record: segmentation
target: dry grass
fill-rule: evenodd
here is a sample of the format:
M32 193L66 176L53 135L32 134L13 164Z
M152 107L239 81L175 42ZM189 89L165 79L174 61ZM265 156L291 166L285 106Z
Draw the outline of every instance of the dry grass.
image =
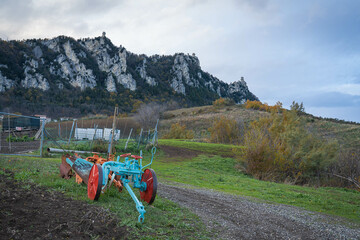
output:
M160 136L168 132L172 124L177 123L184 125L186 125L187 129L195 131L195 139L205 139L209 138L209 133L208 128L213 126L214 120L219 118L224 115L229 118L242 121L246 124L262 117L268 116L271 114L263 111L249 109L245 109L244 107L236 105L237 106L228 106L221 108L217 108L210 106L197 107L173 110L174 111L168 111L163 114L163 118L160 122ZM306 116L308 130L327 139L331 139L336 138L341 145L345 148L354 149L360 149L360 125L340 123L324 120L317 119L310 116Z

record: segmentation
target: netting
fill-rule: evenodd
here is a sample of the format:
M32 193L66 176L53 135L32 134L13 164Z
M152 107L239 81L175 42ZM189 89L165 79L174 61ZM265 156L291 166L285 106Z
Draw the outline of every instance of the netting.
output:
M43 122L45 125L45 119L41 119L40 117L25 116L0 112L0 154L9 154L32 155L41 155L40 148L42 144L42 128Z
M132 120L130 119L123 119L117 122L114 129L114 135L111 127L112 123L112 118L100 119L77 120L56 122L52 122L46 125L45 130L45 148L51 148L50 151L54 148L66 151L77 150L81 151L107 153L110 152L109 146L112 140L113 141L111 153L122 153L125 151L136 152L157 144L157 129L155 125L153 129L144 129Z

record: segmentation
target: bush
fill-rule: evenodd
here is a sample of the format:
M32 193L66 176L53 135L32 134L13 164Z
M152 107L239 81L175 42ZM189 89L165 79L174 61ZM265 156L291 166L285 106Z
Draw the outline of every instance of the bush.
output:
M350 187L355 186L360 189L360 150L343 150L339 153L337 161L333 163L330 167L329 171L331 179L331 185L341 187Z
M244 105L246 109L252 109L264 111L269 112L277 112L279 113L283 111L284 110L282 107L282 103L278 101L274 106L269 106L269 105L265 103L261 103L260 101L253 101L247 100Z
M170 139L193 139L194 137L194 132L191 130L186 130L186 126L185 125L181 125L178 123L174 124L172 124L170 131L170 132L164 135L163 138Z
M236 121L232 119L228 119L224 117L215 120L215 121L212 127L208 129L211 134L210 142L217 143L228 143L233 144L242 142L241 141L241 129Z
M269 180L282 181L289 180L295 183L304 184L320 178L321 174L327 171L328 167L336 160L336 155L338 147L335 142L327 142L311 134L306 130L304 121L299 117L295 111L287 111L282 114L272 113L271 117L262 118L251 123L250 127L246 133L244 143L245 147L242 158L247 172L248 173L260 179Z
M297 114L305 113L305 109L302 102L301 104L300 102L300 104L294 101L293 100L291 107L290 105L290 110L297 112Z
M235 104L234 100L227 98L221 98L220 96L220 98L214 101L213 104L214 107L219 107L230 106Z

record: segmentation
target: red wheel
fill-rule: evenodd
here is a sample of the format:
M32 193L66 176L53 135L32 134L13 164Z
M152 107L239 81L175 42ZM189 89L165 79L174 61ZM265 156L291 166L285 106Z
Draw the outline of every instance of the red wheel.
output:
M88 198L95 201L99 199L101 193L102 187L103 173L101 165L98 164L94 164L91 169L88 182Z
M152 169L146 169L143 174L141 180L141 182L145 182L147 186L145 191L140 191L140 195L142 201L143 200L151 204L154 202L156 196L157 188L157 178L154 170Z

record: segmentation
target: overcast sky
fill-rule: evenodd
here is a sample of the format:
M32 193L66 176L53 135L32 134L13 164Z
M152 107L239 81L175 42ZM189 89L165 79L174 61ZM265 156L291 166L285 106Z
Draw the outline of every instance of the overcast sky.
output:
M157 0L30 0L0 0L0 37L4 39L51 38L60 35L65 35L77 38L100 36L104 30L108 38L117 46L121 45L131 52L150 55L156 54L195 53L199 58L202 69L228 83L238 80L243 76L251 91L263 101L272 104L281 101L287 108L293 100L303 103L307 112L320 116L337 118L360 122L360 0L304 0L300 1L278 0L183 0L179 1Z

